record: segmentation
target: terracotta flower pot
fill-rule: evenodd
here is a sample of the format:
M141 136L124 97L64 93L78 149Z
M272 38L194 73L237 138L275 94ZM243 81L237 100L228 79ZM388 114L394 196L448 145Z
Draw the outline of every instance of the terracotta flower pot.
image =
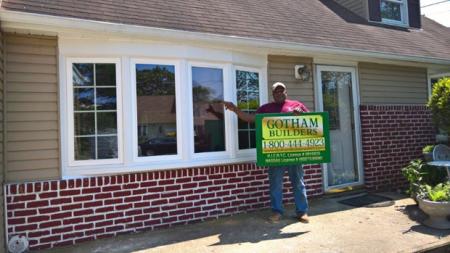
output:
M450 221L448 221L447 217L450 216L450 201L442 202L437 202L424 199L417 197L418 204L420 209L426 213L429 217L424 221L424 225L434 228L441 229L450 229Z

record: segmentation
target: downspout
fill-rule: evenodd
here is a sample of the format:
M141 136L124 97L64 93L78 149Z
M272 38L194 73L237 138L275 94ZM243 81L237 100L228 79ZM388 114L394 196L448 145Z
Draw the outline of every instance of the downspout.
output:
M2 132L3 138L2 147L3 163L3 167L2 174L3 178L1 183L3 188L3 212L4 226L3 226L5 238L5 242L3 246L4 249L7 249L8 240L7 217L6 206L7 208L6 193L6 183L5 185L7 175L6 170L7 166L6 151L7 134L6 123L6 100L5 102L6 94L6 67L5 69L6 63L6 57L5 53L6 43L4 33L0 30L2 37L1 44L2 42L2 52L3 60L2 58L3 72L3 80L2 87L3 85L2 101L3 105L2 116L3 121L2 122L3 131Z

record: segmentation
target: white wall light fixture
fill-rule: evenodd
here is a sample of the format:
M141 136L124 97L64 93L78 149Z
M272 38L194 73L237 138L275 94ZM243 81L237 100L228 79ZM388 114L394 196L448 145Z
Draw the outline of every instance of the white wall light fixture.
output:
M295 65L295 78L304 81L308 81L310 77L311 73L308 69L306 65Z

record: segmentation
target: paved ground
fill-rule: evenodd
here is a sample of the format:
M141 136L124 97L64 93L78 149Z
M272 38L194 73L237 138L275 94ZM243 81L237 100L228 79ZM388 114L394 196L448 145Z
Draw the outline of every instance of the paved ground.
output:
M293 207L289 206L285 217L279 224L271 224L266 221L266 217L270 214L268 210L242 214L201 223L155 231L124 235L113 238L93 241L73 246L41 251L39 253L123 253L127 252L144 253L159 252L163 253L210 252L218 253L227 252L239 253L256 252L328 252L420 252L441 247L438 252L450 252L450 248L442 249L442 245L450 245L450 230L438 230L425 227L418 222L425 217L417 208L413 200L402 195L391 193L385 193L395 199L395 204L383 207L369 207L356 208L338 203L340 199L349 197L329 198L324 198L311 201L311 221L308 225L297 222L293 217Z

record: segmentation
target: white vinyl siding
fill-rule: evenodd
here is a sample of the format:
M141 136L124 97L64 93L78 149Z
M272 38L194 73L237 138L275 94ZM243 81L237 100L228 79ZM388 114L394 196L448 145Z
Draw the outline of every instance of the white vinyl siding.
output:
M271 84L277 82L281 82L285 84L287 88L288 94L289 99L297 100L303 103L307 106L310 111L314 111L314 90L313 79L312 74L308 81L302 81L298 79L295 79L294 69L296 65L302 64L306 66L308 70L312 73L313 72L312 67L312 59L308 58L285 56L268 56L268 91L269 101L272 101L272 97Z

